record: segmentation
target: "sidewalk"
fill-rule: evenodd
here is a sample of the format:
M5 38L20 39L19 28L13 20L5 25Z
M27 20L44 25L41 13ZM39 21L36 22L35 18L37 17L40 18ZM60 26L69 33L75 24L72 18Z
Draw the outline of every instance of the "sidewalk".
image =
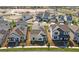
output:
M48 48L48 46L25 46L22 48L43 48ZM16 48L21 48L23 47L22 46L19 46L15 47L7 47L9 48L5 47L1 47L0 49L5 49ZM50 46L50 48L60 48L55 46L54 46ZM69 47L68 48L72 48L75 49L73 48L79 49L79 47ZM66 48L68 47L66 47L64 47Z

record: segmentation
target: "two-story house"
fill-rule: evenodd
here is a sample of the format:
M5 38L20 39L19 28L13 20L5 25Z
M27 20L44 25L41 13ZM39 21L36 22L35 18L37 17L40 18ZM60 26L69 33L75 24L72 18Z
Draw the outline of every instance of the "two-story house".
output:
M68 41L70 37L69 33L69 29L68 29L67 25L64 24L60 25L62 24L59 25L55 24L50 26L51 28L50 27L51 33L51 37L54 42L59 46L66 46L67 45L67 41ZM57 42L58 42L58 43L57 44Z
M39 23L34 23L32 27L31 36L30 35L31 39L31 45L37 44L38 45L45 45L47 42L47 37L45 32L43 28L41 28Z

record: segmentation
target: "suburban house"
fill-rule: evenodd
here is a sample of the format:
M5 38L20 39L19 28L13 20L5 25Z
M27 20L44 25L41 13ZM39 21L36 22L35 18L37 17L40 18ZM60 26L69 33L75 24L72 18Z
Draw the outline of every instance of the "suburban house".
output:
M74 38L77 42L79 45L79 28L78 28L75 33L75 37Z
M20 38L20 36L16 33L12 33L12 35L11 33L9 37L8 40L9 38L8 42L8 46L19 46Z
M8 46L16 46L20 45L20 42L23 41L25 42L26 38L27 33L26 35L27 29L27 28L23 26L18 25L11 33L8 39Z
M79 12L78 10L75 14L75 15L79 17Z
M6 30L10 29L10 22L4 20L4 19L1 15L0 18L0 30L3 30L1 29L8 31Z
M29 14L24 14L26 15L22 15L22 20L25 21L26 21L33 18L33 16Z
M16 21L16 26L21 27L27 27L27 22L23 21L18 21L17 23Z
M8 30L10 29L10 23L9 22L4 20L3 16L0 16L0 44L2 44L8 34Z
M69 24L71 24L73 19L72 16L73 15L70 15L66 14L66 22Z
M0 32L0 46L2 43L3 33L2 35Z
M75 25L68 25L71 31L70 32L71 39L76 42L79 43L79 27Z
M42 20L43 12L40 12L36 14L36 20L38 21L42 21L41 18Z
M32 27L31 36L31 45L36 45L34 44L38 45L42 45L41 46L46 44L47 42L47 37L45 32L43 28L41 28L39 23L34 23Z
M0 46L2 44L3 40L5 37L7 31L4 30L0 30Z
M12 46L18 46L19 45L20 39L22 37L20 36L21 33L19 32L20 30L19 29L16 29L12 33L10 33L9 37L8 37L8 46L12 47ZM17 32L18 32L18 33ZM20 34L19 33L20 33Z
M50 13L46 11L45 11L42 18L44 22L45 21L49 21L49 19Z
M65 19L64 20L64 15L60 15L56 16L58 17L58 22L63 23L64 23Z
M54 24L52 25L50 25L51 37L53 41L54 41L57 46L66 46L67 45L67 41L68 41L70 37L69 30L67 26L68 25L62 24L58 24L60 25Z
M3 16L0 16L0 20L4 20Z
M49 17L50 21L51 22L56 22L57 20L56 15L54 14L50 14L50 19Z
M44 12L40 12L37 14L36 15L36 20L39 21L46 21L46 23L49 19L50 15L50 13L46 11Z

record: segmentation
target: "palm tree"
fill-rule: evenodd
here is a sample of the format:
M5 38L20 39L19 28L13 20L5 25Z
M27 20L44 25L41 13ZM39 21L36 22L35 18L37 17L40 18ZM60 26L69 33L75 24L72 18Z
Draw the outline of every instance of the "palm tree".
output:
M48 46L47 44L48 47L48 51L50 48L50 43L48 43Z
M27 28L27 36L26 45L28 45L29 47L30 43L30 35L32 28L32 26L30 24Z
M31 26L29 24L28 29L28 31L31 31Z
M8 43L6 44L6 46L8 48ZM7 41L8 42L8 41Z
M16 23L13 19L12 22L11 21L10 25L11 30L12 28L16 27Z
M73 19L72 24L77 25L77 21L75 19L74 21Z
M77 24L79 25L79 20L78 18Z
M24 46L24 35L21 36L22 44L22 49Z
M67 49L69 47L69 40L67 41ZM70 39L70 38L69 38Z
M1 49L1 45L0 43L0 47Z

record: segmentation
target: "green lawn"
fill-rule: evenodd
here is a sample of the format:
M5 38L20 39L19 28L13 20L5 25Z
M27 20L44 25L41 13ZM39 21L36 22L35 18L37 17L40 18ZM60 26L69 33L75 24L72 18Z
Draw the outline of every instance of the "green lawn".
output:
M0 49L0 51L66 51L75 52L79 52L79 49L75 48L49 48L51 49L45 48L9 48L7 49Z

